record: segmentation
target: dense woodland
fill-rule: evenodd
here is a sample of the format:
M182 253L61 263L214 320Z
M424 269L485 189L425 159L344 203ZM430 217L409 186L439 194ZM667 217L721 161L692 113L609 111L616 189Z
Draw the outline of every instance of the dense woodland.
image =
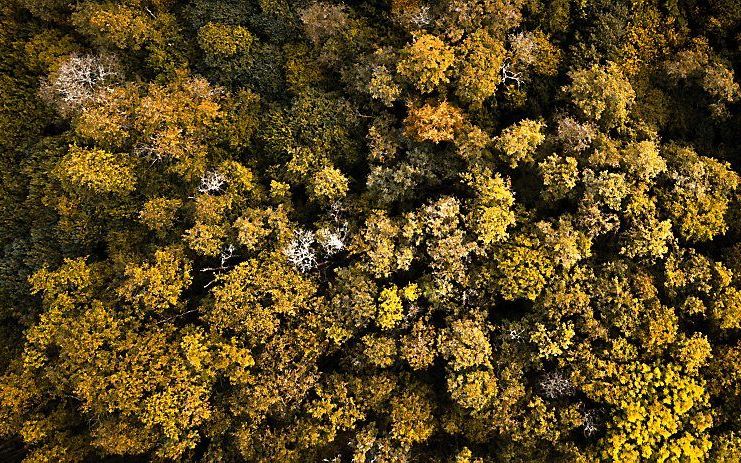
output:
M723 0L0 0L0 460L33 463L121 462L586 463L739 463L741 457L741 91L735 70L741 69L741 2Z

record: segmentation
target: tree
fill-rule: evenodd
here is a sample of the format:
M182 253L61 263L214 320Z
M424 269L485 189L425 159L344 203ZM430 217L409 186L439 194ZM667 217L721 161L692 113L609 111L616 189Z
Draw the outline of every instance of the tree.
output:
M666 195L664 201L665 207L679 233L684 239L694 241L705 241L725 232L727 228L725 216L729 206L730 196L739 184L739 175L730 170L728 165L706 157L700 156L690 149L673 147L668 150L670 170L670 176L674 178L674 186ZM680 202L685 205L680 207Z
M410 44L402 50L402 57L397 66L397 72L411 81L418 88L421 93L430 93L442 85L449 82L449 71L454 62L454 50L438 37L430 34L421 34Z
M474 202L474 208L470 215L470 221L475 227L481 241L485 245L501 241L508 237L507 229L516 222L516 218L512 208L515 202L515 198L510 188L510 181L501 178L498 173L494 175L488 170L476 171L469 174L466 179L472 188L476 190L477 198Z
M564 197L577 185L579 172L576 159L572 157L561 157L553 153L538 164L538 168L542 177L544 186L546 187L547 195L549 199L558 200Z
M209 22L198 30L198 43L204 54L204 60L207 65L223 76L218 81L225 82L239 82L244 79L243 75L249 71L254 53L254 46L255 38L246 27Z
M481 106L484 100L494 94L501 79L501 69L504 62L505 50L501 43L491 37L483 28L465 39L461 46L462 56L456 92L461 99L469 102L474 106Z
M508 300L512 300L520 298L535 299L540 293L554 272L554 263L545 250L543 244L543 237L537 233L529 232L522 232L513 235L511 239L502 246L501 250L496 257L496 285L502 297Z
M58 167L58 174L61 180L72 189L83 192L87 191L94 194L102 194L111 193L120 195L129 193L135 189L135 175L130 162L126 157L121 155L117 156L102 150L95 149L89 150L72 145L66 156L62 159Z
M162 312L181 303L180 298L184 290L188 288L192 280L191 272L192 266L187 260L183 259L182 250L172 249L155 251L154 263L137 266L127 266L124 273L126 278L125 282L118 290L121 298L138 306L144 311Z
M594 65L589 68L572 71L570 75L572 83L564 88L571 101L585 118L599 123L607 129L624 123L628 120L629 110L635 100L635 92L617 64L611 62L604 66Z
M712 425L712 419L707 411L707 396L703 387L697 380L681 373L677 366L655 367L640 363L631 364L619 369L617 374L625 378L623 382L632 386L613 385L603 389L590 387L586 390L619 407L620 411L611 427L612 431L605 437L601 458L606 461L659 461L671 458L696 462L704 461L711 447L711 442L702 432Z
M419 141L430 141L434 143L439 143L443 141L454 141L457 131L463 126L464 116L461 110L446 101L444 101L436 105L428 103L418 108L411 108L408 116L405 122L405 133L409 136Z
M97 92L105 88L121 77L120 66L112 55L87 55L81 56L72 54L58 66L56 73L50 77L49 88L55 94L51 97L57 99L59 111L64 115L71 114L88 103L95 97Z
M526 119L504 129L500 135L495 139L495 146L501 153L502 158L510 167L515 168L521 163L533 162L533 155L538 146L544 141L545 137L542 132L546 125L541 122Z

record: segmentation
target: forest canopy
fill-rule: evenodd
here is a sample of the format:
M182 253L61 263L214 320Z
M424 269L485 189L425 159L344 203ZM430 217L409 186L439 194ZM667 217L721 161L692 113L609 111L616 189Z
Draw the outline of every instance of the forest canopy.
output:
M568 463L738 463L741 459L741 202L741 4L735 0L2 0L0 12L0 461L35 463L137 462Z

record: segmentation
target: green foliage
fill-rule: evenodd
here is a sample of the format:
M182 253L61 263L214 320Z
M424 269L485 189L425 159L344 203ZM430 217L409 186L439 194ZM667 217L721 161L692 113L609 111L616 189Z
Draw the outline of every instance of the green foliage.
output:
M204 61L208 66L226 74L219 77L219 81L229 82L238 81L244 78L243 75L248 72L253 58L253 44L255 39L248 29L241 26L233 26L209 22L198 30L198 43L204 54Z

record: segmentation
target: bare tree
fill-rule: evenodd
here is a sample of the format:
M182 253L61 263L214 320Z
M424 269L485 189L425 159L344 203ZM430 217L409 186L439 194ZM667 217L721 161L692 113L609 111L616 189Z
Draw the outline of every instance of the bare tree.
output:
M212 172L208 172L201 177L200 185L198 187L198 192L205 194L213 194L222 191L222 188L226 182L226 180L223 175L214 171L210 171Z
M318 240L326 254L331 256L345 249L345 243L346 227L337 227L339 228L330 229L324 228L318 231Z
M289 262L302 272L307 272L313 269L317 266L316 252L314 248L315 241L315 237L313 233L305 229L299 229L294 232L294 237L284 251Z
M345 249L346 245L345 241L347 237L347 233L348 223L342 218L341 206L338 204L333 204L330 211L330 215L332 219L333 225L322 228L317 232L317 238L324 252L328 256L332 256Z
M400 8L392 11L393 19L403 27L407 28L422 29L426 29L432 24L432 16L429 6L424 5L414 6L410 6L408 7Z
M506 61L501 69L502 77L502 81L505 85L509 81L514 81L519 89L522 83L522 72L516 72L512 70L512 62Z
M604 422L604 410L600 409L591 409L583 411L583 431L586 437L588 437L594 434L599 431L602 426Z
M214 272L214 278L203 287L208 288L217 281L217 277L230 268L235 265L228 264L228 261L235 257L235 252L236 248L233 244L229 244L220 252L220 265L213 267L207 267L200 270L203 272Z
M234 253L236 249L233 244L229 244L221 251L220 256L220 262L219 266L215 267L210 267L204 268L201 270L205 272L209 271L214 272L219 272L227 269L231 266L227 266L227 262L234 257L235 257Z
M542 389L544 396L550 399L554 399L573 394L574 388L569 379L560 372L556 371L544 375L540 382L540 388Z
M97 91L109 85L120 77L120 67L117 61L112 55L98 54L91 54L81 55L74 53L61 64L56 72L50 76L47 86L51 91L52 97L57 103L60 112L67 113L74 111L92 101Z

